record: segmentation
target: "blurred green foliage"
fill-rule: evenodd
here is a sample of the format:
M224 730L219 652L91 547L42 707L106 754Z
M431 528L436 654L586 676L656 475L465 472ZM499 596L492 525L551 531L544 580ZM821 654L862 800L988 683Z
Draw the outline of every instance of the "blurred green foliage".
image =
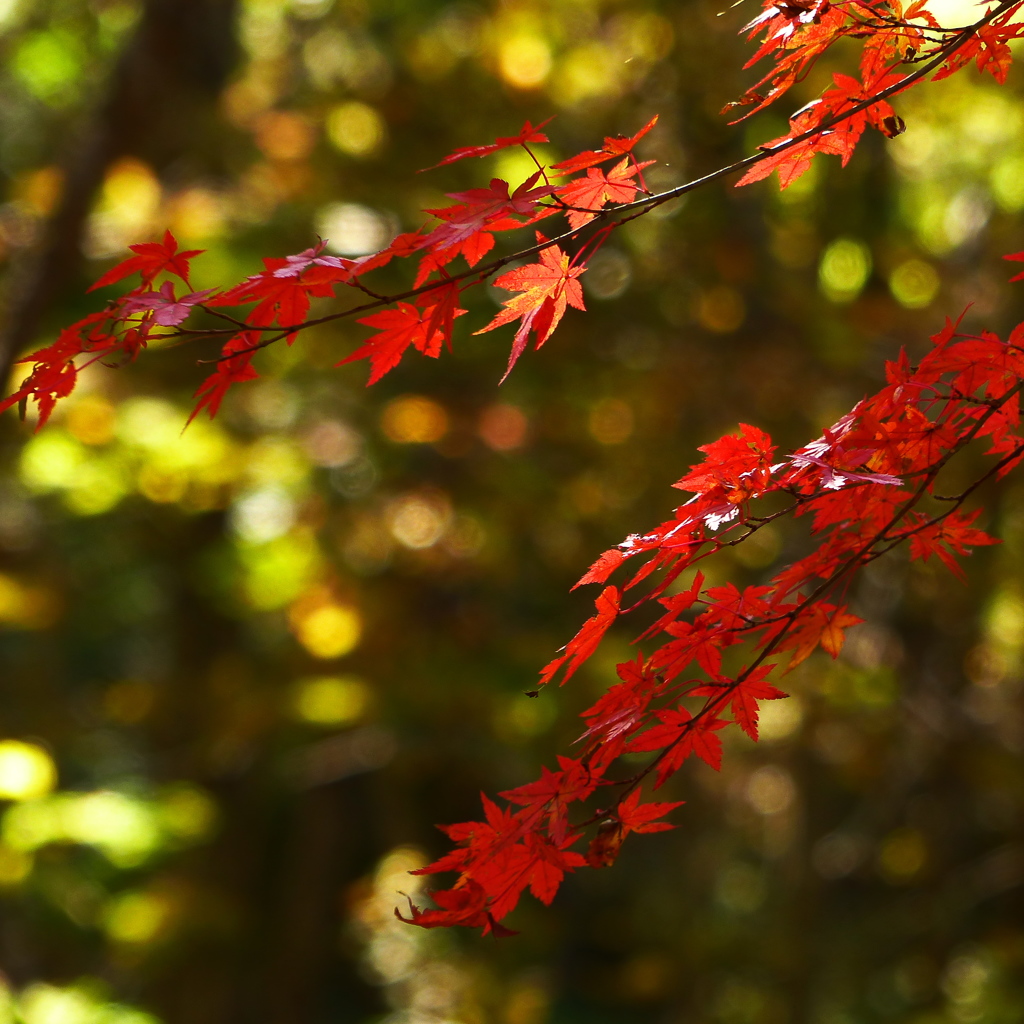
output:
M615 1022L1006 1024L1019 1020L1023 994L1024 494L1014 477L982 495L987 523L1005 542L971 559L969 587L896 554L866 573L850 598L864 619L837 662L814 657L786 679L792 698L765 706L762 744L734 737L720 775L698 764L672 782L664 799L684 799L675 833L630 840L615 869L574 876L551 908L525 904L512 920L522 936L497 942L409 929L391 913L423 880L408 874L445 848L433 824L476 817L479 793L522 784L577 736L574 718L630 654L627 635L614 636L569 688L526 700L540 666L575 632L588 603L568 588L601 549L664 517L696 448L741 421L757 422L786 446L804 442L876 385L901 344L917 354L947 315L1005 332L1024 312L998 257L1022 247L1024 102L1019 74L1004 89L965 75L906 96L904 137L867 139L846 171L824 161L791 189L711 187L629 225L585 275L589 313L570 315L543 353L527 355L499 390L510 337L470 335L495 309L488 293L476 296L450 356L405 364L369 390L361 367L333 368L364 335L353 323L325 326L262 358L260 381L238 388L215 423L199 420L182 433L203 347L167 347L117 370L93 366L44 432L4 417L0 493L0 968L0 1020L32 1024L198 1024L217 1021L556 1024ZM448 152L557 113L545 155L554 160L661 115L646 145L656 189L717 167L780 132L776 114L730 129L717 111L750 81L737 29L751 14L704 0L242 0L230 29L240 47L232 75L183 137L167 128L181 81L102 171L81 236L65 239L82 260L47 314L44 335L98 303L84 289L127 246L169 226L185 244L209 250L196 264L196 288L227 284L322 234L342 254L371 252L456 190L531 173L515 153L416 175ZM0 1L0 245L9 303L90 133L100 132L116 65L137 51L143 5L122 0ZM717 579L756 581L807 546L802 532L766 529L708 571ZM809 100L834 68L819 66L801 87ZM192 41L230 51L232 38Z

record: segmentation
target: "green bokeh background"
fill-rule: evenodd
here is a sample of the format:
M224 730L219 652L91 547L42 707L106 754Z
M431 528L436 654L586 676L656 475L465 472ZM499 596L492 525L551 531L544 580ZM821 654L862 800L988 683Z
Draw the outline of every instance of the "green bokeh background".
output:
M236 388L217 420L182 429L208 348L164 347L121 369L93 367L43 432L7 413L0 424L0 736L46 752L58 773L48 793L45 759L6 747L37 772L0 811L0 1021L28 1024L363 1024L788 1024L1012 1024L1024 1005L1022 705L1024 495L1015 476L985 491L983 523L1005 541L969 559L969 585L897 554L867 572L849 596L863 618L837 662L816 655L785 680L792 697L767 708L763 743L732 737L721 774L694 764L665 787L665 799L686 799L673 833L631 839L614 869L571 877L550 909L529 900L507 921L522 934L502 941L406 928L391 913L420 883L407 873L446 848L434 824L477 816L479 795L526 782L578 735L576 719L632 650L622 630L564 690L526 699L540 668L588 615L589 595L568 588L602 549L667 517L697 446L747 421L791 448L817 434L881 381L883 361L904 345L918 354L948 314L1005 333L1023 314L1000 255L1024 248L1024 100L1017 72L1003 88L970 72L902 99L904 137L867 137L847 169L825 159L794 187L714 185L623 229L584 278L589 312L571 312L543 352L527 354L499 389L512 332L473 336L502 298L479 289L438 362L413 355L370 390L364 364L334 368L367 334L354 323L330 324L260 358L261 380ZM642 149L661 188L737 159L785 127L776 113L731 128L717 111L753 81L737 31L752 11L699 2L351 0L1 0L0 5L0 236L7 332L22 349L101 303L84 289L132 244L170 227L185 245L209 250L195 265L197 288L231 283L322 235L350 256L374 249L456 191L530 173L514 153L417 174L449 152L556 114L543 155L558 160L661 115ZM803 532L781 530L711 566L713 580L759 581L807 546ZM853 52L841 51L794 90L793 107L812 97ZM403 285L400 268L381 273L381 287ZM952 24L971 11L946 5Z

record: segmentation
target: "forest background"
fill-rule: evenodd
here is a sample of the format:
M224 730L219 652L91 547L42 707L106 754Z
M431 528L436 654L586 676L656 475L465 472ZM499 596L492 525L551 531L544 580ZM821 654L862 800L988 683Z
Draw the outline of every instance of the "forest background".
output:
M44 432L4 416L0 505L0 796L0 1017L32 1024L133 1024L247 1021L542 1022L719 1021L723 1024L1014 1021L1023 996L1022 665L1022 487L1013 475L984 493L985 525L1005 541L969 559L969 586L895 553L863 575L851 606L862 618L837 662L816 654L785 679L792 698L765 705L760 745L733 737L721 773L693 764L664 788L678 830L630 841L614 869L571 877L551 908L528 902L508 921L524 934L500 941L409 928L391 916L400 890L417 897L415 869L446 849L433 824L477 817L479 794L522 784L577 736L574 715L606 687L631 648L614 635L565 690L523 695L590 610L569 588L600 551L669 513L675 481L707 442L744 420L796 448L880 385L883 362L905 344L916 356L948 314L1005 333L1024 307L999 256L1019 249L1024 190L1024 100L1016 70L1005 88L966 73L897 100L906 135L866 138L846 170L823 158L793 187L714 185L629 225L604 248L583 280L590 313L569 316L543 353L525 356L501 388L508 339L460 337L444 362L407 361L369 390L364 366L334 367L366 334L354 325L327 325L261 357L262 380L236 388L217 420L183 427L206 352L198 345L162 349L118 372L93 366ZM785 129L777 113L731 128L719 110L753 81L739 27L756 13L711 2L365 3L352 0L1 2L0 164L5 349L11 354L96 307L85 287L131 244L170 227L183 244L210 250L195 266L195 288L226 284L322 236L347 257L374 251L453 192L533 171L514 151L416 176L456 146L488 141L557 112L544 153L552 161L661 117L641 148L657 190L733 161ZM801 536L767 529L715 567L716 581L756 582L801 551ZM794 108L843 67L842 51L795 90ZM976 8L948 3L934 11L945 24L969 22ZM471 312L492 316L499 292L477 296Z

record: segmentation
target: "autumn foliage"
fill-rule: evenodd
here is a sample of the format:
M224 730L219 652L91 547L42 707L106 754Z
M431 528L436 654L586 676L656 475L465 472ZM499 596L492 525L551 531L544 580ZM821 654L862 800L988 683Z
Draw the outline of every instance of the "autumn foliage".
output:
M718 769L724 731L734 727L757 740L759 702L786 697L775 681L820 648L836 658L856 617L846 608L847 587L856 571L905 541L913 560L939 559L960 576L959 558L994 540L977 527L967 501L987 478L1004 475L1024 457L1018 396L1024 383L1024 323L1003 340L990 333L970 334L949 320L917 366L904 354L886 366L886 384L810 443L787 454L751 424L702 448L705 457L673 485L689 496L666 521L602 554L576 585L599 585L594 614L541 673L540 685L570 680L624 615L638 618L637 654L618 666L619 681L585 711L576 749L535 780L483 802L484 820L442 826L455 848L422 872L457 874L454 885L433 892L434 908L409 907L409 921L427 927L465 924L496 933L525 890L550 903L567 871L611 865L628 833L663 831L677 803L643 800L644 784L659 788L693 756ZM133 255L104 274L93 288L111 286L137 274L139 283L25 358L31 372L0 408L36 402L41 426L87 364L131 361L149 344L169 338L217 341L221 347L198 390L193 414L215 415L231 387L259 376L253 361L261 349L282 341L290 346L305 328L346 316L373 332L339 363L367 360L372 385L413 350L434 359L451 343L464 291L489 281L510 295L478 334L513 326L506 377L532 341L539 350L550 338L569 309L585 309L580 278L614 228L708 182L741 171L740 186L777 172L783 189L799 177L819 154L839 156L844 166L868 127L892 138L905 128L888 99L928 78L941 79L970 64L1003 82L1011 57L1009 42L1024 34L1018 15L1024 0L994 4L972 26L942 27L920 0L903 9L899 0L765 0L763 11L742 30L761 41L748 66L768 60L769 70L728 110L754 113L782 99L826 51L844 39L860 45L858 78L837 73L822 95L790 116L789 131L735 164L665 192L650 193L636 152L658 121L550 166L537 162L532 146L548 141L541 123L489 144L457 149L437 167L519 146L533 159L537 171L517 186L495 177L488 186L450 194L452 205L427 211L427 222L360 260L329 255L323 241L294 256L264 259L264 269L231 288L195 292L188 280L195 251L179 251L173 236L132 246ZM700 564L788 515L806 521L814 544L762 586L708 585ZM974 440L987 446L991 466L971 485L946 494L943 471L952 458ZM375 270L412 260L407 291L384 295L373 285ZM518 250L484 262L502 236L525 231L531 240ZM309 319L312 299L353 298L342 310Z

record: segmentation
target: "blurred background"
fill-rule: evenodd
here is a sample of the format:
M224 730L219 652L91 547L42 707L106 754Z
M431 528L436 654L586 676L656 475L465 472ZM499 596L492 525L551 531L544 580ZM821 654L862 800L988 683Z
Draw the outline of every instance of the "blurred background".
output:
M1024 313L1000 255L1024 248L1024 97L1018 72L1004 89L971 73L917 90L899 105L909 130L893 142L871 134L845 171L825 158L793 188L713 186L631 224L606 246L584 279L589 313L570 313L542 354L528 353L499 390L512 331L472 337L505 294L478 289L451 354L430 362L414 354L371 390L365 364L333 368L367 333L353 323L330 324L260 358L261 380L238 387L217 419L182 428L208 347L162 348L121 369L92 368L43 432L7 413L0 422L0 1022L30 1024L573 1024L834 1024L1019 1022L1024 978L1024 718L1024 487L1015 476L985 492L983 523L1005 541L970 558L968 586L896 554L863 576L853 600L864 619L837 662L814 656L784 681L792 697L765 707L762 744L733 734L721 774L693 764L661 792L685 801L673 833L631 839L614 869L572 876L550 909L528 899L508 921L521 936L498 941L404 927L391 916L401 891L423 901L419 880L407 874L447 848L434 825L478 816L479 795L527 782L580 732L574 715L610 682L634 632L619 632L566 688L528 701L538 670L580 626L593 595L568 589L603 548L668 516L696 447L748 420L791 447L812 437L882 381L882 364L904 344L918 354L949 314L1005 333ZM515 152L416 175L448 152L557 113L542 155L557 160L661 116L644 145L656 189L721 166L785 130L784 110L730 128L717 111L753 81L737 31L755 9L704 0L0 0L0 241L6 354L17 355L104 301L84 289L134 243L170 228L185 245L209 250L195 265L196 288L229 284L322 236L349 257L374 251L453 191L530 173ZM757 582L807 548L805 534L777 529L710 567L713 581ZM817 67L791 98L793 109L816 93L853 50ZM964 24L973 9L946 3L947 23Z

